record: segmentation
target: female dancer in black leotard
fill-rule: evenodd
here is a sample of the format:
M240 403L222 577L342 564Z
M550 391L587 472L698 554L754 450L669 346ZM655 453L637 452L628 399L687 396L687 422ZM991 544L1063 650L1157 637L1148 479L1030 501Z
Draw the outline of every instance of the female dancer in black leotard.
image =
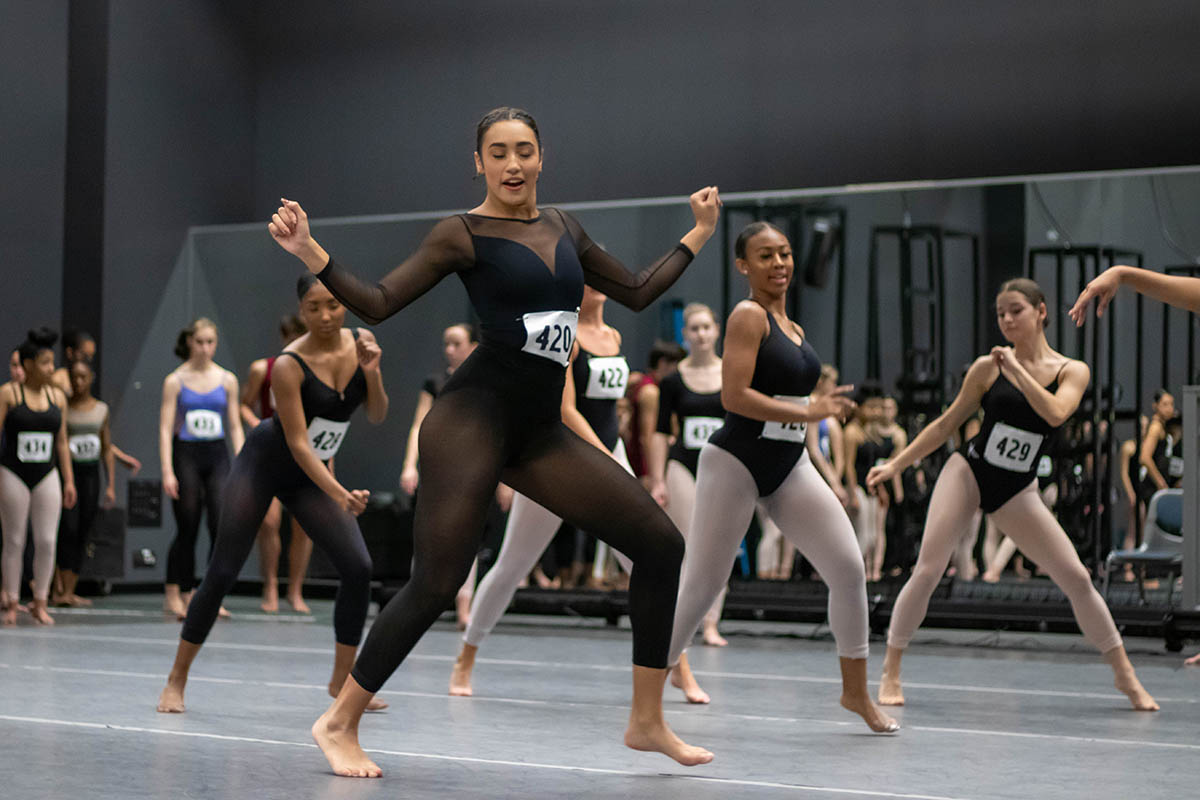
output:
M25 380L9 382L0 388L0 428L4 447L0 455L0 528L3 532L2 562L3 584L0 588L0 620L6 625L14 624L19 606L20 584L27 532L31 528L34 539L33 598L28 610L36 623L54 624L47 608L55 560L55 541L62 508L72 509L77 500L67 436L67 397L53 384L54 362L53 346L58 334L45 328L31 331L18 351Z
M748 225L735 240L736 268L749 279L750 298L736 305L727 322L722 367L721 399L727 412L724 423L702 448L699 458L696 495L671 646L672 664L679 659L704 615L727 582L738 547L757 502L761 500L771 518L820 573L829 588L829 623L836 641L842 677L842 706L860 715L876 732L895 731L899 725L874 704L867 689L868 611L864 568L853 530L841 502L813 464L808 452L807 426L829 416L843 417L854 405L845 395L853 387L843 386L824 396L810 396L821 375L821 362L800 326L786 317L785 300L794 266L791 246L786 236L767 222Z
M978 509L988 512L1023 552L1036 561L1067 596L1083 634L1113 668L1116 685L1138 710L1157 710L1157 704L1138 681L1108 609L1068 537L1037 493L1036 466L1053 434L1075 412L1091 377L1087 364L1065 357L1050 348L1044 334L1047 312L1042 292L1034 281L1018 277L1003 284L995 302L1000 327L1012 347L998 347L972 364L952 405L885 464L871 468L867 486L874 488L942 445L981 406L985 414L979 433L948 459L934 486L916 567L897 598L891 619L879 701L887 706L904 704L899 675L902 656L927 610L928 603L954 549Z
M415 509L413 577L380 614L336 703L313 725L313 734L337 774L376 777L382 773L358 745L358 723L368 702L458 591L477 550L490 498L499 480L629 556L635 565L628 591L633 630L634 700L625 744L635 749L661 751L687 765L708 762L712 754L682 742L666 727L661 702L683 541L669 519L637 481L607 455L569 431L561 422L561 398L584 282L619 302L639 311L672 284L714 231L719 205L716 187L706 187L689 198L697 225L662 258L635 276L593 242L573 217L558 210L536 206L536 184L543 162L536 124L527 113L507 108L488 113L477 127L476 167L487 183L487 199L473 211L438 222L415 254L376 284L366 284L336 262L310 235L306 215L297 203L285 199L268 227L279 244L303 260L358 316L376 323L395 313L451 274L458 273L482 322L482 343L450 380L424 420L420 435L421 488Z
M299 279L300 311L309 332L289 345L273 366L272 381L276 414L252 429L232 466L222 498L217 539L204 578L189 605L173 667L158 704L159 712L182 712L184 691L190 666L217 617L221 601L232 588L253 547L260 524L276 497L328 556L342 579L334 605L335 661L328 691L335 697L349 675L368 611L371 561L354 517L365 508L368 491L346 490L327 467L344 440L352 413L363 403L370 423L382 424L389 404L380 373L381 351L370 331L343 329L345 308L308 273ZM375 702L372 709L386 704Z

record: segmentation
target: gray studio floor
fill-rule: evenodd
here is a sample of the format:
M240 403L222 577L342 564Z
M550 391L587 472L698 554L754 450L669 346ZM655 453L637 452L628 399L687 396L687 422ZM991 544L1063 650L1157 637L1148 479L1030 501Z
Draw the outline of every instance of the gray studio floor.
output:
M668 720L685 739L712 748L718 757L708 766L686 770L658 755L634 753L620 745L629 694L628 631L604 629L595 622L511 617L486 644L476 669L475 698L449 698L444 691L459 638L448 623L438 623L382 693L392 709L365 719L362 740L386 772L381 782L335 778L307 736L308 727L325 705L332 639L329 602L314 602L314 617L260 615L252 598L230 598L235 620L219 623L193 671L185 715L159 715L153 708L175 647L178 626L154 612L155 597L106 598L92 613L60 614L55 628L0 629L0 770L5 798L287 798L431 797L814 798L1195 798L1200 777L1200 669L1185 669L1154 640L1129 642L1143 681L1164 707L1160 714L1135 714L1111 687L1110 672L1073 636L924 632L905 662L908 706L898 712L904 726L899 736L876 736L837 705L836 660L828 638L806 639L813 626L726 624L734 635L729 649L692 648L693 664L714 701L710 707L687 707L679 693L668 688ZM876 677L883 645L875 643L870 672Z

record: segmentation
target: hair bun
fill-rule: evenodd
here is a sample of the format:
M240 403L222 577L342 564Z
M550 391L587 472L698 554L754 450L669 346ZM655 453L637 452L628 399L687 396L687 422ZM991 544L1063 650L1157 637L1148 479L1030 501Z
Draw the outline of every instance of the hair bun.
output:
M28 330L27 339L29 343L36 345L41 349L47 349L52 348L58 340L58 335L55 331L45 326L34 329Z

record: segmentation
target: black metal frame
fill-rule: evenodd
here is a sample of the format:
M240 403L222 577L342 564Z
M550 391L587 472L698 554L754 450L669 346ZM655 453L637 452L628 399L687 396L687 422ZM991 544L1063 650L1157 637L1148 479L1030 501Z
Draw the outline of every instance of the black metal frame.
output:
M1091 398L1092 402L1093 486L1089 531L1092 540L1095 565L1103 565L1105 541L1111 542L1114 516L1107 500L1111 492L1113 466L1117 464L1114 430L1117 415L1115 396L1115 314L1107 314L1107 337L1104 370L1101 371L1101 329L1099 325L1091 326L1091 353L1088 359L1086 328L1075 329L1075 358L1089 362L1093 371ZM1119 263L1133 263L1140 268L1143 263L1143 253L1125 248L1074 244L1067 247L1049 247L1029 248L1026 275L1036 281L1039 258L1053 257L1055 269L1055 296L1060 307L1055 315L1056 347L1065 351L1067 299L1064 295L1064 268L1069 260L1078 264L1078 293L1082 292L1089 281L1105 269ZM1143 387L1143 305L1139 294L1136 307L1136 328L1135 400L1132 412L1135 428L1141 414ZM1101 437L1101 419L1107 423L1105 432ZM1108 464L1100 475L1101 463Z
M901 297L903 370L898 387L901 391L901 407L911 411L918 407L926 413L938 414L945 402L946 382L945 291L946 243L953 240L970 240L973 298L973 352L978 352L981 346L979 315L982 290L979 239L978 234L930 225L890 225L872 227L868 265L868 286L867 377L881 379L880 333L879 324L880 313L878 280L880 244L884 238L895 237L899 251ZM914 305L921 297L927 301L931 333L935 339L927 352L930 357L929 374L924 380L917 380L916 359L919 350L914 346ZM913 282L913 245L923 242L925 246L927 287L917 289ZM844 298L839 295L839 309L845 317ZM918 393L929 393L923 402L917 400Z

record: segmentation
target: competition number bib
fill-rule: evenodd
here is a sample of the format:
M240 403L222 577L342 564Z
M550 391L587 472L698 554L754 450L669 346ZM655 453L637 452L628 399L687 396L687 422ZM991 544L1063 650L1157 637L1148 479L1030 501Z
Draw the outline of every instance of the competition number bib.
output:
M1181 478L1184 472L1184 458L1177 456L1173 456L1169 458L1168 465L1168 477L1175 478Z
M199 440L214 440L223 438L224 434L222 418L219 413L206 409L193 409L186 412L184 420L186 429L191 436Z
M984 458L989 464L1009 471L1021 473L1029 472L1033 466L1044 437L997 421L990 434L984 452Z
M308 428L308 434L311 446L320 460L326 461L334 457L340 448L350 423L332 421L319 417L314 417Z
M578 311L547 311L526 313L522 318L526 332L526 341L522 351L548 359L565 367L569 363L578 317Z
M68 440L69 447L73 460L82 463L99 461L101 443L99 435L92 433L72 435Z
M1053 472L1053 464L1051 458L1046 455L1042 455L1038 462L1037 471L1037 477L1042 478L1047 478L1051 476Z
M23 463L47 463L51 461L53 448L53 434L48 432L18 432L17 437L17 456L19 461Z
M797 443L804 443L807 431L807 423L801 422L784 423L780 422L764 422L761 438ZM801 406L807 406L810 401L810 397L803 397L775 395L774 399L795 404Z
M626 359L622 356L592 357L589 361L590 374L584 396L590 399L618 399L624 395L628 380L629 368Z
M691 450L700 449L723 424L723 419L715 417L697 417L686 417L683 422L682 440L684 448Z

